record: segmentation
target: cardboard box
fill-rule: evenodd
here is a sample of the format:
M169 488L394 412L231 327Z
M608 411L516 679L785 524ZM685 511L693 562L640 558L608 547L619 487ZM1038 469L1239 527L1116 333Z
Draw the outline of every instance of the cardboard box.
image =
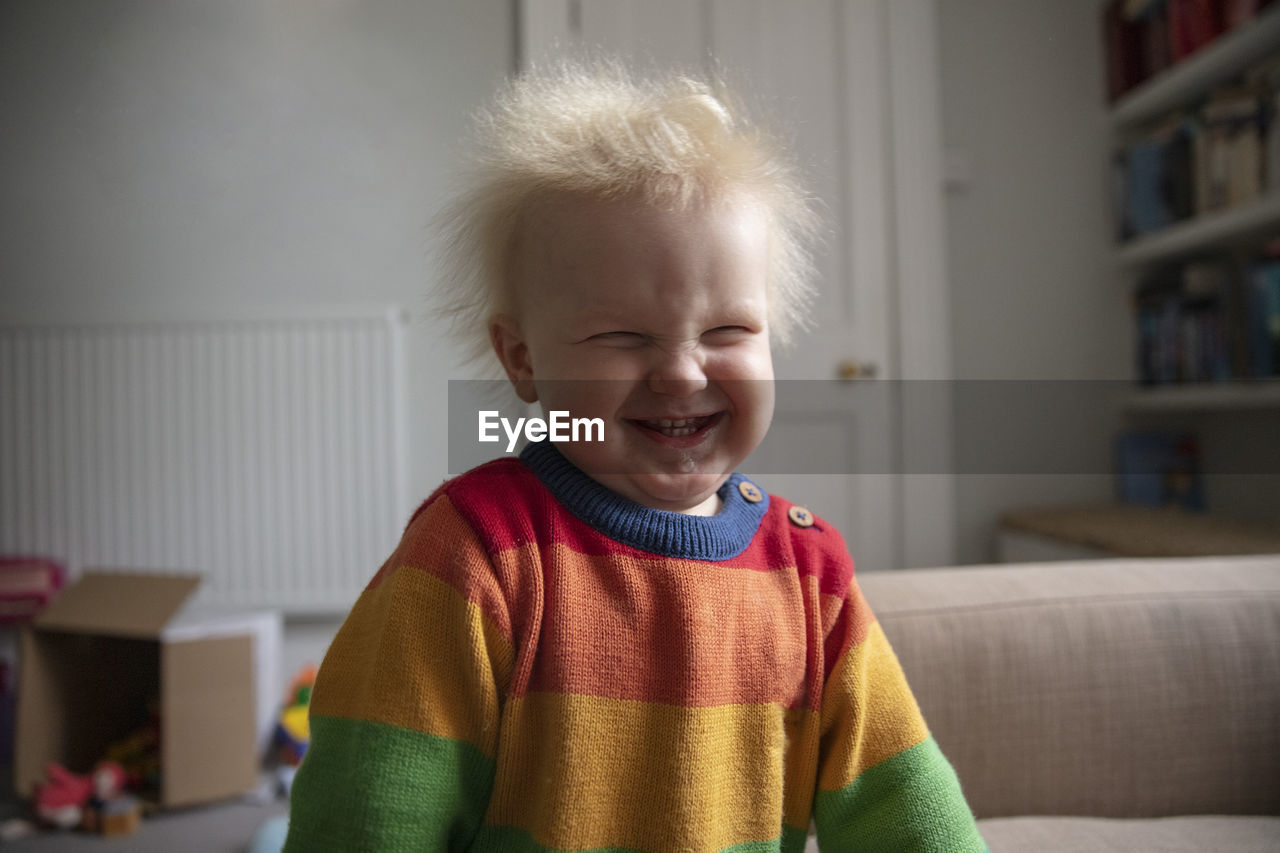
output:
M46 762L56 761L76 773L87 773L111 745L145 724L149 705L159 714L159 787L148 795L161 807L183 806L242 794L256 788L261 758L278 713L281 622L279 612L250 613L203 610L186 604L200 582L198 577L97 571L87 572L22 632L14 784L19 795L29 796L35 783L44 778Z

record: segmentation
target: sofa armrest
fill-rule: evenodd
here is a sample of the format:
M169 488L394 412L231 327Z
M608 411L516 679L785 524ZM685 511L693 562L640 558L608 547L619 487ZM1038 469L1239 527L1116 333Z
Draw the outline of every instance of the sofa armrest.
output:
M934 735L955 766L978 817L1038 814L1138 817L1190 814L1280 814L1280 557L1261 557L1093 561L867 573L858 580L896 651Z

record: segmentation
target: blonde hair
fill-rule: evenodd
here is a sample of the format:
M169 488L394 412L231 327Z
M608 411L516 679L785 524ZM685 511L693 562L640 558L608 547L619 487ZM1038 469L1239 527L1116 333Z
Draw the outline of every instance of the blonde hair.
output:
M539 202L566 193L601 199L637 197L648 203L683 208L745 196L766 210L774 242L769 287L769 317L772 340L785 347L806 323L814 273L810 254L820 223L787 148L753 123L722 82L676 73L641 80L616 61L568 61L509 80L488 108L476 114L467 182L436 221L445 239L437 302L475 358L491 352L488 328L493 316L509 309L514 276L509 268L514 246L529 215Z

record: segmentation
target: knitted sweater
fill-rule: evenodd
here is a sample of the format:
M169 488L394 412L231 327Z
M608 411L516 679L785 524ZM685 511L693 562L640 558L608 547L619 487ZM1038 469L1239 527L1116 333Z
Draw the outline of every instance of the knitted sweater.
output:
M399 546L361 595L324 659L311 699L311 744L294 782L288 851L434 851L453 850L800 851L813 816L823 851L984 851L953 770L932 739L885 637L854 582L852 564L839 533L827 523L733 475L720 490L723 508L712 518L653 510L617 496L575 468L549 443L539 443L521 456L491 462L444 484L414 515Z

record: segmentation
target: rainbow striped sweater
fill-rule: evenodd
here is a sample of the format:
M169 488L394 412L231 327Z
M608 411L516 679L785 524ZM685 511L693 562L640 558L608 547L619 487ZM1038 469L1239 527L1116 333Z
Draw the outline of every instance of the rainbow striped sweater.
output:
M414 515L399 546L361 595L325 657L311 699L311 744L293 785L288 851L800 851L813 818L823 851L979 851L985 849L951 767L929 734L897 661L853 579L852 564L839 533L819 518L805 516L733 475L720 491L724 508L711 518L648 509L618 496L579 471L547 442L487 464L445 483Z

